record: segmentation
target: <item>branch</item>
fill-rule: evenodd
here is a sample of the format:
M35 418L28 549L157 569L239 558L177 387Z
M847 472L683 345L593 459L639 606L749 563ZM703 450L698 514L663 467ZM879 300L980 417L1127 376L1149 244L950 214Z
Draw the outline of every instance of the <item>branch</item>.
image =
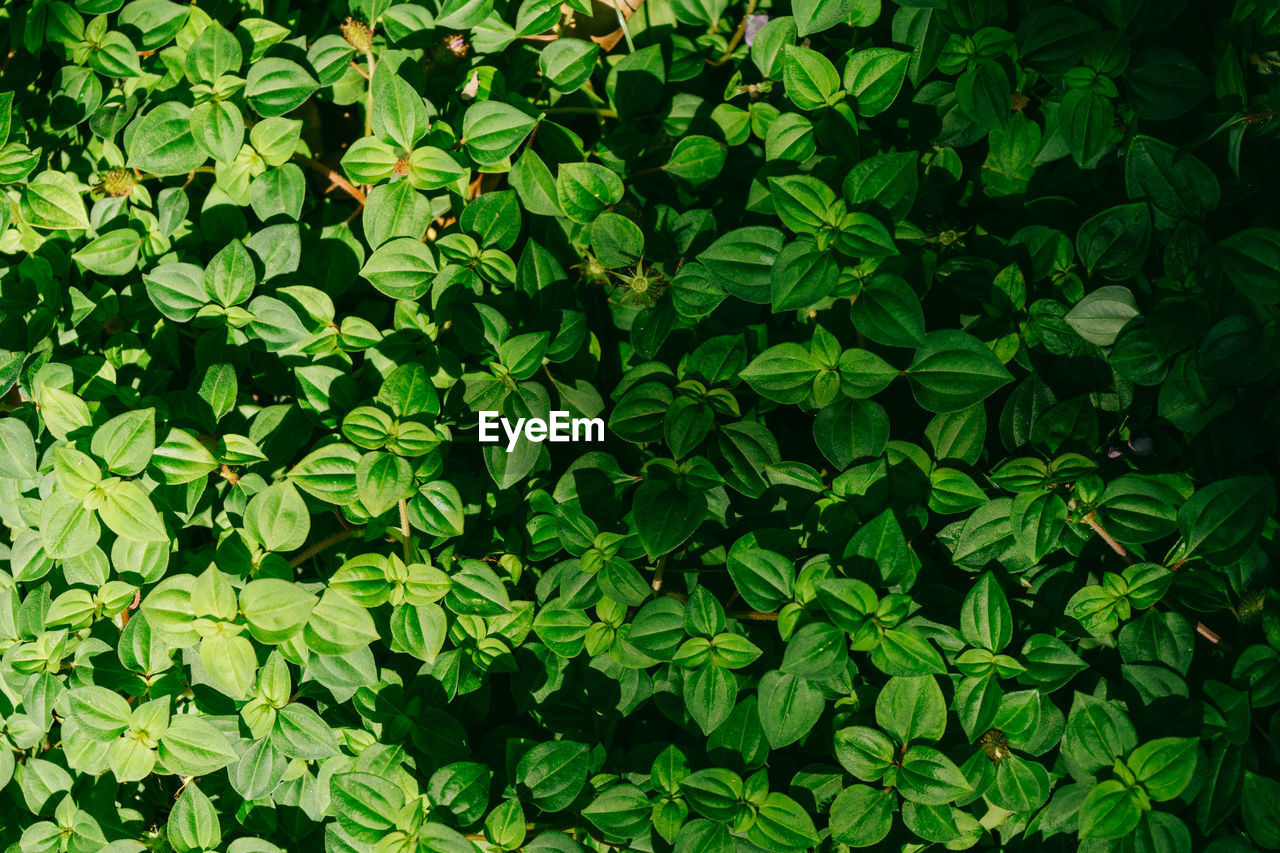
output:
M548 115L564 114L565 115L595 115L605 118L618 118L618 113L613 108L601 108L586 106L551 106L542 109L541 112Z
M406 499L402 498L398 502L401 534L403 538L404 558L406 564L412 563L412 543L410 537L410 530L409 521L407 513L407 504Z
M1105 542L1131 566L1136 562L1135 558L1101 526L1097 520L1094 512L1090 511L1082 519ZM1194 628L1198 634L1210 642L1229 652L1233 647L1218 634L1202 622L1197 621ZM1076 508L1075 500L1071 500L1068 505L1072 509ZM1175 565L1174 569L1182 565L1185 560Z
M757 4L757 0L748 0L747 6L738 26L732 36L722 56L716 60L707 60L708 65L717 66L722 65L730 59L734 51L745 35L749 17L753 14Z
M1133 557L1121 544L1108 534L1097 520L1094 512L1090 511L1083 519L1093 530L1104 541L1110 546L1112 550L1120 556L1130 565L1134 564L1136 561Z
M290 560L290 568L296 568L307 560L334 545L347 539L363 534L364 527L353 527L335 533L306 549L302 553Z
M658 561L656 565L654 578L652 583L652 587L655 593L659 592L662 586L665 568L667 561L667 555L664 554Z
M130 618L130 612L140 606L141 590L140 588L135 591L134 598L124 611L120 613L122 631L127 625Z
M364 204L366 200L366 195L354 186L344 177L321 162L296 153L293 158L330 180L331 184L343 190L360 204Z
M763 612L751 610L745 611L732 611L728 613L728 617L758 621L766 621L777 622L780 614L772 612Z

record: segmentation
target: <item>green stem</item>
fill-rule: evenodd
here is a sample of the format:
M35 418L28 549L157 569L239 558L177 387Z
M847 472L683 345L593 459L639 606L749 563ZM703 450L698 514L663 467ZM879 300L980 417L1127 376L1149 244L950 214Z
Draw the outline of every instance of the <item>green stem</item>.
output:
M593 114L601 117L614 118L618 117L616 110L608 108L566 106L562 107L547 107L541 111L548 115L561 114L571 115L576 114L589 115Z
M341 189L362 205L366 202L366 195L358 189L337 172L331 169L323 163L300 154L295 154L292 158L329 179L331 183Z
M656 565L654 578L652 583L652 587L655 593L660 592L662 586L668 555L663 554L659 559Z
M709 65L717 66L725 63L730 59L734 51L745 35L748 20L756 8L757 0L749 0L739 24L732 36L723 54L718 60L707 60Z
M398 502L400 525L400 529L403 539L404 559L406 564L413 563L413 550L408 517L407 512L407 501L402 497Z
M369 83L368 81L367 104L364 135L368 136L372 135L372 115L374 104L374 97L372 87L372 80L375 70L375 61L371 49L366 55ZM372 28L370 37L372 38Z
M290 566L295 569L312 557L343 541L363 534L363 527L353 527L333 534L305 550L297 556L290 560Z
M635 48L634 43L628 27L627 21L619 4L620 0L612 0L617 18L624 35L630 53L635 53ZM754 7L754 0L752 0L752 7Z

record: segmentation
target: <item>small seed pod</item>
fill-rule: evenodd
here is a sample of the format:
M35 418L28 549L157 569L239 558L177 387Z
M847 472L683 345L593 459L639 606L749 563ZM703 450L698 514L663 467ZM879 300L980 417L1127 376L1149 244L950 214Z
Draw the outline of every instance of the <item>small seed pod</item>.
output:
M103 172L95 189L111 197L128 197L138 184L138 178L131 170L119 167Z
M362 21L349 16L340 26L343 37L351 46L361 53L370 53L373 47L373 33L368 24Z
M603 284L608 282L608 271L602 263L592 254L587 254L582 260L578 267L584 282L591 284Z
M1007 737L1000 729L992 729L984 733L981 739L982 747L992 763L998 764L1010 756L1010 752Z

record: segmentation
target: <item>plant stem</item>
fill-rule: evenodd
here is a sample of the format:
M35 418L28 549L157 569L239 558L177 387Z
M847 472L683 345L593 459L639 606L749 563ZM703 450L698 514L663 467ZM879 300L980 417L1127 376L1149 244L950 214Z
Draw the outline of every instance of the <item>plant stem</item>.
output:
M133 600L120 614L122 631L126 627L129 621L131 611L135 609L140 605L141 595L141 589L137 589L135 593Z
M662 586L664 574L668 556L664 554L657 562L652 587L655 593L660 592Z
M321 162L299 154L295 154L294 159L329 179L331 183L344 191L361 205L365 203L366 195L354 186L344 177Z
M374 104L374 97L372 89L372 79L375 69L375 63L372 51L368 51L366 55L369 85L367 95L367 105L365 121L365 130L364 135L368 136L372 134L372 115ZM369 36L372 38L372 29Z
M1119 543L1107 533L1097 520L1094 512L1091 511L1084 516L1083 521L1091 527L1096 534L1106 542L1111 549L1125 560L1128 564L1132 565L1136 562L1135 558Z
M1111 549L1125 560L1127 564L1132 565L1137 561L1130 553L1105 530L1097 519L1093 511L1089 511L1082 519ZM1198 634L1210 642L1228 651L1232 649L1232 645L1226 641L1217 633L1200 621L1196 621L1195 629ZM1075 509L1077 505L1074 500L1068 502L1069 508ZM1176 565L1181 566L1184 560Z
M290 560L290 567L296 568L307 560L334 545L345 540L363 534L364 527L353 527L335 533L306 549L302 553Z
M772 612L763 612L751 610L745 611L732 611L728 613L728 617L757 621L768 621L775 622L779 620L779 614Z
M734 51L745 35L749 17L753 14L757 4L757 0L749 0L739 24L730 39L722 56L716 60L708 60L707 64L715 66L722 65L730 59Z
M554 106L543 109L542 112L548 115L561 114L571 115L574 114L593 114L601 117L614 118L618 117L616 110L609 108L583 107L571 106L558 107Z
M403 538L404 558L406 564L412 563L412 542L410 536L410 530L409 521L407 513L407 504L406 499L402 498L398 501L400 524L400 530Z
M630 34L626 18L623 14L619 4L620 0L612 0L612 4L614 8L619 23L624 35L628 48L629 53L635 53L635 48L634 43ZM754 0L752 0L752 4L754 7Z

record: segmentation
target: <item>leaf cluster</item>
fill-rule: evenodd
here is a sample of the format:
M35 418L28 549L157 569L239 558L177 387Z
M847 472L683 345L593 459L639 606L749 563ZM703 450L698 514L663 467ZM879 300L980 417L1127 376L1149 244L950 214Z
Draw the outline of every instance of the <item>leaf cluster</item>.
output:
M0 518L0 848L4 853L630 851L702 853L926 849L1178 853L1280 850L1280 608L1275 590L1280 218L1274 210L1280 14L1269 0L1195 4L1182 0L322 0L34 0L0 9ZM561 412L607 425L602 442L480 441L478 412L526 421Z

